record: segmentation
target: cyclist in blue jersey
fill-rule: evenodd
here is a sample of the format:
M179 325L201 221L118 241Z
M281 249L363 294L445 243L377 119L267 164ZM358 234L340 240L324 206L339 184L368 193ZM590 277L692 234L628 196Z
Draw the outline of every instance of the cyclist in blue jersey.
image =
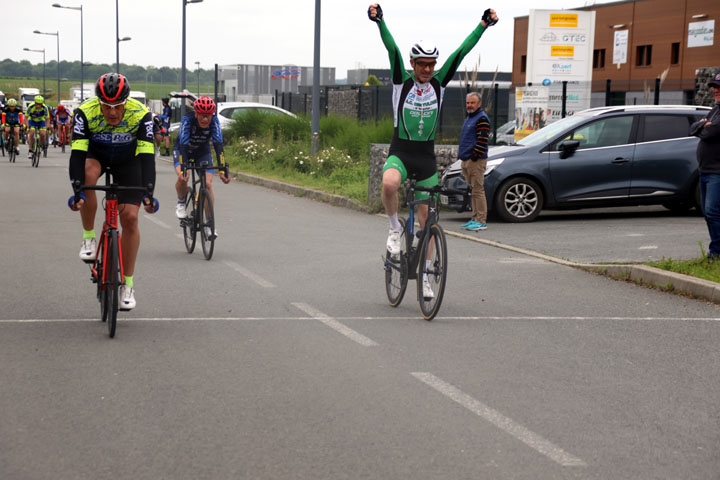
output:
M383 169L382 186L382 201L390 222L390 230L386 246L391 255L400 253L401 226L398 219L398 191L401 184L408 178L416 179L418 185L432 187L438 185L437 166L434 150L434 138L439 120L445 88L452 79L464 57L471 51L487 28L499 21L496 12L492 9L485 10L480 23L450 56L439 70L435 70L439 53L437 48L431 44L423 41L414 44L410 50L410 73L404 69L402 55L387 27L379 3L369 5L368 14L371 21L377 22L383 43L389 53L393 89L394 133L388 157ZM418 205L418 219L422 229L428 214L427 205ZM417 198L427 198L427 194L418 193Z
M182 165L186 164L190 158L194 159L196 166L205 165L211 167L213 166L210 144L213 145L220 170L220 178L226 184L230 182L228 169L224 157L222 133L218 119L215 115L216 107L215 103L210 97L202 96L195 101L193 110L182 118L179 135L173 150L173 157L177 178L175 186L178 199L176 210L176 215L179 219L187 217L184 201L188 191L188 172L183 170ZM212 187L213 169L207 169L206 174L207 187L214 205L215 201ZM214 234L217 238L217 228Z

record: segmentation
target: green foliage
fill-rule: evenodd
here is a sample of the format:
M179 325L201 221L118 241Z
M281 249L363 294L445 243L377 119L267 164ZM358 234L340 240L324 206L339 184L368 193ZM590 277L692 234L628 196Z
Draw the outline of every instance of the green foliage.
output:
M701 257L694 259L681 261L670 258L664 258L657 262L649 262L647 265L657 268L708 280L716 282L720 282L720 261L713 259L707 257L701 245Z
M368 86L379 85L383 85L383 84L376 76L371 74L367 78L364 85Z
M232 144L227 150L228 161L233 169L299 184L341 195L366 203L369 171L369 143L389 143L394 133L391 119L385 119L377 124L361 122L345 117L330 116L320 118L320 150L315 156L311 156L311 119L306 116L295 117L255 112L249 112L237 116L226 135L227 143Z

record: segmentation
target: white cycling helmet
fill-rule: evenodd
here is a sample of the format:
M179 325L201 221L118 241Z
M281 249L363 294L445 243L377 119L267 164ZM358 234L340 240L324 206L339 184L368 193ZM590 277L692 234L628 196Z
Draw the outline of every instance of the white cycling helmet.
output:
M410 51L410 59L423 58L438 58L439 52L437 48L432 44L428 42L421 40L413 45Z

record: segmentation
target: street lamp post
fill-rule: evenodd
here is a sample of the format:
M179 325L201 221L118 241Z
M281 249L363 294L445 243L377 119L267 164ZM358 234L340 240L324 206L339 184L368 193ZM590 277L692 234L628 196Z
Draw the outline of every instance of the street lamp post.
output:
M199 98L200 94L200 73L199 66L200 62L196 60L195 65L196 63L197 81L197 95Z
M118 0L116 0L116 73L120 73L119 60L119 44L123 41L127 41L131 40L131 37L127 37L119 38L119 11Z
M186 88L186 5L192 3L200 3L204 0L182 0L183 4L182 19L182 48L181 71L181 91L184 91ZM181 119L185 114L185 102L182 98L181 107Z
M56 36L57 44L57 100L59 104L60 98L60 69L59 40L59 31L53 33L45 32L41 32L36 29L33 33L37 34L48 35Z
M82 4L78 7L73 7L63 6L57 3L56 3L51 6L58 8L62 8L80 11L81 23L81 40L80 45L81 49L80 64L81 70L80 87L81 103L84 99L84 65L83 50L84 52L83 43L83 8Z
M45 82L46 80L45 67L46 63L45 58L45 49L35 49L23 48L24 51L39 52L43 53L43 96L45 96L46 90Z

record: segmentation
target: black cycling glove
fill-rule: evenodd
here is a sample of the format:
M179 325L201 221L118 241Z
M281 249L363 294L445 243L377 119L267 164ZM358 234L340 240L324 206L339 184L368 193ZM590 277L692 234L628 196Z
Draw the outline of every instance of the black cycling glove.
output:
M368 10L368 16L370 20L375 22L379 24L383 17L383 13L381 8L379 4L376 8L377 13L375 17L372 17L370 7Z
M482 20L485 22L486 28L496 24L497 20L493 21L491 17L491 9L486 9L483 15Z

